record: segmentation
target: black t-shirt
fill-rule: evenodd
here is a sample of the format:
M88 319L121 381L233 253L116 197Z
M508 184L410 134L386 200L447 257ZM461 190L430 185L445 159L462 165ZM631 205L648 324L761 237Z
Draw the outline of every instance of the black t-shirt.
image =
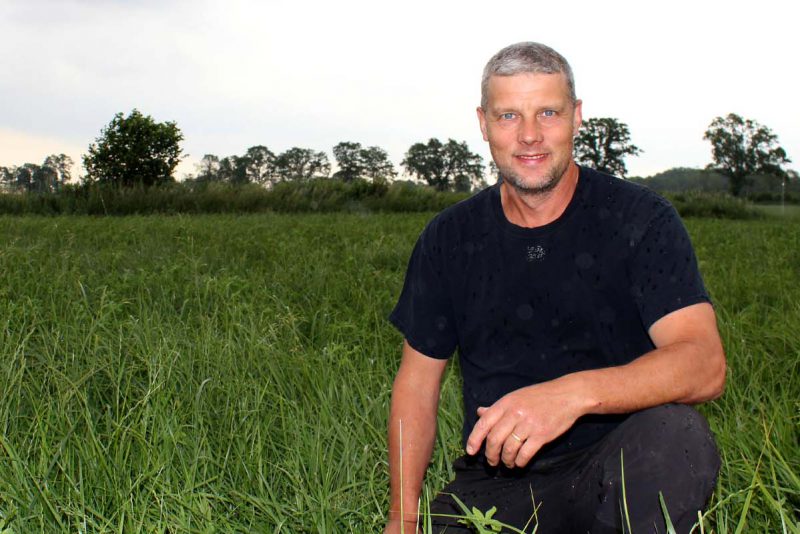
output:
M464 420L463 433L464 444L477 419L476 408L490 405L508 392L577 371L625 364L654 348L647 329L659 318L684 306L709 301L688 236L674 208L664 199L643 187L581 166L576 192L562 215L550 224L530 229L509 223L502 209L499 185L492 186L439 214L426 226L412 253L402 293L390 319L414 349L432 358L446 359L458 348L463 381ZM537 458L581 449L599 439L625 418L621 415L589 415L578 420L571 430L543 448Z

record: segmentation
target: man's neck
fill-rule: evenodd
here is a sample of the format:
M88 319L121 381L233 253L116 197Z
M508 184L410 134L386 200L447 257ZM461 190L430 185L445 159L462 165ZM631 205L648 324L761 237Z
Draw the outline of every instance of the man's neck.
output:
M521 227L532 228L543 226L552 222L559 218L567 208L576 190L579 173L579 169L574 162L570 162L569 166L556 187L549 192L538 194L531 194L520 191L512 186L508 182L502 181L500 190L502 206L505 216L511 223Z

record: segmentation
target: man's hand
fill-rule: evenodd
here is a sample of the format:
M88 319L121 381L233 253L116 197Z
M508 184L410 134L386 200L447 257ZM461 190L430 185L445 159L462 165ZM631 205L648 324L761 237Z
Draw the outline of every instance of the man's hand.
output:
M479 419L475 425L467 441L467 454L474 454L479 450L482 442L486 440L485 454L489 464L495 466L500 460L508 467L525 466L543 445L555 439L569 429L584 412L579 403L580 396L576 394L572 387L573 379L569 375L556 380L522 388L505 395L491 406L478 408Z

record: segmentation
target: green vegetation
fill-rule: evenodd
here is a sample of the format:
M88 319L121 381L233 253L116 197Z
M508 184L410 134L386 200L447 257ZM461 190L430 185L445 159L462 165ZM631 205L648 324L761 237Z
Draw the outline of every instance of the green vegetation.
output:
M398 181L391 184L361 180L345 181L326 179L312 179L305 181L280 182L268 190L256 184L233 185L226 183L174 183L159 187L145 188L141 187L129 188L86 186L65 187L59 194L0 194L0 214L83 215L124 215L276 212L362 212L371 211L404 212L437 211L469 196L469 193L442 191L408 182Z
M0 527L15 532L379 532L388 498L384 435L391 383L398 361L401 338L385 319L394 304L413 243L431 214L356 214L278 214L122 217L0 217L0 266L2 299L0 361ZM731 370L725 396L703 407L718 438L724 462L719 483L704 524L704 532L797 532L800 509L800 283L800 228L796 220L731 221L696 219L686 221L718 312ZM451 477L450 463L459 453L461 410L457 370L451 366L444 380L439 435L427 486L432 493Z
M763 205L758 205L754 208L767 215L775 217L784 217L800 219L800 205L784 204L786 205L776 204L767 204Z
M752 219L761 217L765 214L753 205L739 198L727 194L691 191L683 193L666 194L666 196L676 208L682 217L699 217L723 219Z
M720 197L729 193L729 178L711 170L676 167L646 178L632 177L629 180L646 186L663 194L686 193L709 193ZM761 174L748 177L742 189L741 196L752 202L767 203L780 203L782 198L788 203L800 203L800 180L795 172L789 170L785 181L779 177Z
M171 183L160 187L139 187L65 186L56 194L14 193L0 194L0 214L85 215L124 215L281 212L404 212L437 211L469 196L468 192L438 191L434 188L405 181L388 183L381 181L326 179L311 179L303 181L282 181L267 189L254 183L236 185L228 183L210 182ZM758 218L764 213L744 200L725 193L692 191L665 192L682 216L737 219Z

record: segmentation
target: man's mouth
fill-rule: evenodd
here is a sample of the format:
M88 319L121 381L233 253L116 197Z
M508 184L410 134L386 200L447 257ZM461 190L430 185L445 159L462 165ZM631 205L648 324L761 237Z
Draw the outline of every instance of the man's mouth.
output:
M545 158L547 154L518 154L514 157L523 161L528 161L532 162L540 160Z

